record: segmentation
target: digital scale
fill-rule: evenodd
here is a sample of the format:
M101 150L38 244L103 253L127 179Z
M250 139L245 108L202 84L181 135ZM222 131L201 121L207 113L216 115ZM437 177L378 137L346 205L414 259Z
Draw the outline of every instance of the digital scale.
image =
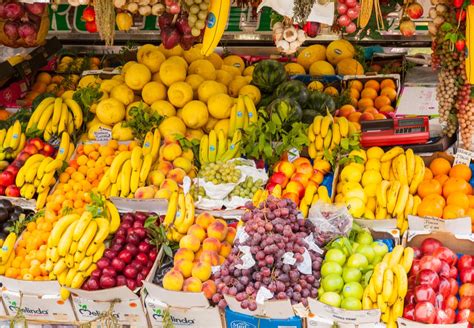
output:
M361 136L361 144L363 147L382 146L410 145L415 144L425 144L430 140L429 125L429 121L427 116L422 117L386 119L382 120L362 121L361 126L362 135Z

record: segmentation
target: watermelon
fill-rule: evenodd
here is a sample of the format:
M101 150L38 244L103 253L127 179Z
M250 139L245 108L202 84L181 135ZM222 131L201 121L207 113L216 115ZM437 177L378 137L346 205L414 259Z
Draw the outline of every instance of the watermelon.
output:
M252 76L252 83L259 88L262 92L266 93L270 93L274 91L280 84L288 80L288 76L282 64L274 60L265 60L256 64Z
M287 97L296 100L300 105L304 105L306 103L308 96L308 90L306 86L302 81L296 80L292 80L281 83L276 89L275 93L277 97Z
M316 111L320 115L326 115L328 110L331 114L334 114L336 107L333 97L327 94L317 91L310 91L305 107L305 110L312 110Z
M280 119L283 127L291 127L292 123L296 122L301 121L303 112L299 103L293 99L286 97L278 98L271 102L266 108L266 109L270 116L277 114Z

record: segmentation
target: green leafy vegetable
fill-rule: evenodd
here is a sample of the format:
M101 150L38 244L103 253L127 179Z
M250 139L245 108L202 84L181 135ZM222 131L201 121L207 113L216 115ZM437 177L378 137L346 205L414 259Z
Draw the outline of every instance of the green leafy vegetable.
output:
M155 128L158 128L164 117L160 115L147 106L141 102L138 106L132 107L129 112L131 119L124 123L124 126L129 127L133 130L134 137L142 142L143 142L147 133Z

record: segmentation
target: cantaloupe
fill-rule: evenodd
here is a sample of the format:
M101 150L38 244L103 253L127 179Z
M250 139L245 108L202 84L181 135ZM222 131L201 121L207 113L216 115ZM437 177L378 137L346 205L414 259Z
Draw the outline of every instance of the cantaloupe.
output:
M288 63L285 65L285 69L288 74L291 75L306 74L305 68L301 65L297 63Z
M329 75L334 75L335 73L334 67L329 63L326 61L322 60L314 62L310 67L309 71L312 76Z
M362 65L356 60L351 58L347 58L340 61L337 65L337 73L340 75L363 75L364 73L364 69Z
M311 45L301 51L297 58L297 63L301 65L305 68L306 71L308 71L311 65L315 62L319 60L325 60L326 58L326 48L322 45Z
M341 39L343 40L336 40L331 42L328 46L326 50L326 55L327 59L330 63L334 65L338 64L341 60L349 58L353 58L355 54L355 49L352 44L348 41Z

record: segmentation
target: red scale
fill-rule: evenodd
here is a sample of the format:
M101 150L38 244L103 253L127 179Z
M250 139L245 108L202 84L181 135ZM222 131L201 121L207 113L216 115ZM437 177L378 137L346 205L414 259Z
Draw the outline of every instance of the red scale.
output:
M424 116L425 117L401 118L387 119L383 120L361 121L361 128L362 132L361 141L361 145L364 147L381 146L390 146L414 144L424 144L428 142L430 137L429 130L429 122L428 117Z

